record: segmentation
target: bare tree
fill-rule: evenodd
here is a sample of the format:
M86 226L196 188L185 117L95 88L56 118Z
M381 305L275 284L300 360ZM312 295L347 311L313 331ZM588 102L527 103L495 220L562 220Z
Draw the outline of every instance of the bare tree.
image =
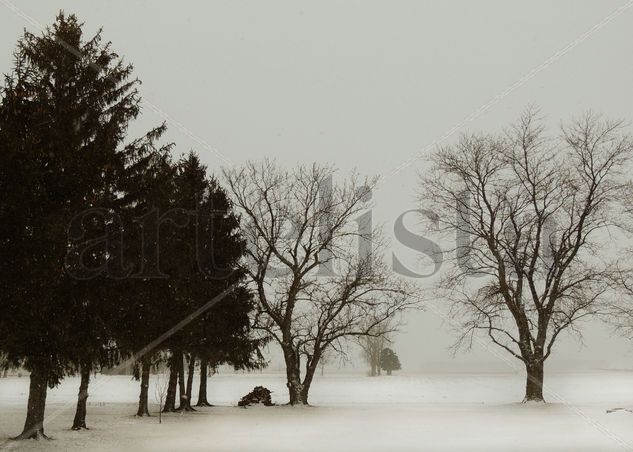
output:
M311 383L323 353L328 349L343 351L342 344L345 339L374 334L385 321L413 304L406 295L405 285L389 271L376 253L356 253L358 241L365 243L373 237L373 231L359 231L355 219L366 207L367 192L376 181L352 176L342 184L331 186L334 168L319 165L301 166L288 172L270 161L251 163L224 172L234 202L243 215L243 233L248 243L248 272L258 299L256 325L280 345L284 355L290 404L306 404ZM365 317L371 313L376 313L375 321L367 323ZM305 365L302 378L302 359Z
M323 376L325 375L325 367L329 364L331 364L331 357L329 353L323 353L321 357L319 365L320 369L320 373L322 377Z
M633 340L633 264L633 249L624 247L623 243L630 243L631 234L633 233L633 226L631 220L633 209L631 202L633 191L633 185L629 185L625 196L621 199L624 215L623 227L624 235L614 238L618 243L618 253L622 257L617 263L617 268L613 280L613 290L614 294L610 299L601 317L607 324L611 325L616 333L629 340Z
M162 423L162 415L164 404L166 399L169 386L169 382L165 375L160 373L156 375L155 393L155 397L156 401L159 405L159 423Z
M377 376L381 375L381 354L383 349L391 343L390 334L395 329L392 324L392 321L388 321L375 330L376 334L371 336L363 336L358 339L358 343L362 351L364 359L370 367L370 376Z
M10 369L10 363L6 357L6 355L2 353L0 353L0 373L2 377L3 378L7 378L9 367Z
M605 230L614 224L615 209L613 203L623 194L625 165L630 159L633 146L632 138L623 132L623 124L587 114L563 127L560 139L548 139L534 111L530 108L510 130L500 136L484 135L463 136L457 145L437 150L432 157L433 167L422 179L421 202L435 211L444 222L445 231L457 232L459 238L450 270L444 274L438 287L453 304L453 317L459 322L461 333L458 343L469 345L477 332L482 332L494 343L524 363L527 372L525 400L543 401L544 365L561 331L576 331L577 321L596 312L608 291L614 268L605 247Z

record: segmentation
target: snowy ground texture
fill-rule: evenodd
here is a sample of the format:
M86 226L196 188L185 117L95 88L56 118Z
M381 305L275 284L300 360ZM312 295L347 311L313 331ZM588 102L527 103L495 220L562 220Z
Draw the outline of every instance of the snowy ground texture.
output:
M238 399L258 384L274 390L273 401L280 404L287 401L283 375L273 373L219 374L209 380L209 400L218 406L200 409L194 413L165 415L160 426L157 417L134 418L139 385L129 377L98 375L91 384L88 412L89 432L70 431L78 386L78 379L67 379L59 388L49 391L46 432L54 440L15 442L7 439L20 432L24 419L28 385L28 377L0 379L0 450L130 451L364 451L452 451L469 450L492 451L602 451L633 450L633 413L624 410L607 414L608 408L633 408L633 372L603 372L546 375L546 391L550 404L524 405L516 402L522 398L523 376L510 374L424 374L371 378L362 375L332 374L316 378L311 396L311 407L294 408L285 406L236 408ZM150 388L150 400L156 392Z

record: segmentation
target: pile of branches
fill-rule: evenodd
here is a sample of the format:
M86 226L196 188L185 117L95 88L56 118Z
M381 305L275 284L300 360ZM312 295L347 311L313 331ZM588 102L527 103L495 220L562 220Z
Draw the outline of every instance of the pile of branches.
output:
M243 397L241 399L238 403L238 406L243 407L253 405L262 404L266 406L272 406L273 404L271 400L271 391L263 386L256 386L252 391Z

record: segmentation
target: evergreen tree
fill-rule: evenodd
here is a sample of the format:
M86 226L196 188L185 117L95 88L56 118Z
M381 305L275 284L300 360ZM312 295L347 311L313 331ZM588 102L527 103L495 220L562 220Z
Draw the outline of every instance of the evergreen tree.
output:
M196 348L196 353L200 360L200 377L197 406L211 406L207 398L207 381L209 370L214 372L220 365L227 364L233 366L234 370L245 369L257 369L265 366L265 361L261 353L261 348L269 339L253 337L250 316L253 309L253 302L252 294L244 287L238 287L227 299L215 306L203 320L201 326L202 332L201 339Z
M121 211L121 226L120 243L115 246L119 250L123 273L117 285L117 320L114 335L118 349L123 356L132 358L136 361L135 376L141 383L137 416L149 416L148 391L151 367L158 362L166 343L152 345L157 338L171 328L177 321L171 302L168 274L163 273L161 255L171 255L173 250L170 246L176 225L169 222L161 225L161 215L168 213L173 203L174 187L173 182L176 168L171 159L171 145L156 147L154 142L163 134L163 127L148 135L136 158L129 166L127 180L120 186L125 194L125 204Z
M54 25L39 37L26 32L18 44L13 71L5 79L0 100L0 187L3 196L0 212L0 347L9 365L26 367L31 373L27 418L20 438L44 438L43 421L47 388L55 385L66 375L79 372L82 377L73 429L86 428L86 399L91 371L125 357L133 357L141 384L138 415L148 415L148 390L150 369L169 347L181 386L181 407L190 406L193 371L197 358L217 364L228 361L239 367L253 366L258 357L259 342L250 339L250 295L242 286L208 312L162 342L148 348L149 344L228 287L238 286L244 275L239 268L243 244L238 232L238 222L221 187L206 175L206 169L192 153L175 166L171 159L171 145L158 146L166 126L157 127L135 141L124 143L128 124L138 116L140 105L136 79L131 79L132 65L126 65L101 39L100 32L86 41L76 16L60 14ZM189 357L188 386L184 384L183 353Z
M102 265L106 251L103 247L71 248L68 237L69 225L77 224L77 215L90 209L100 214L82 216L78 230L84 242L100 236L112 221L112 209L120 202L118 186L127 162L138 149L123 143L128 125L139 114L138 80L132 78L132 65L124 64L108 43L102 43L100 33L86 40L77 17L60 13L55 23L40 36L26 32L18 43L13 70L5 79L0 108L0 188L4 196L0 212L2 261L0 271L0 347L13 365L23 365L31 372L27 418L20 439L44 437L43 422L47 387L56 385L64 375L80 370L83 376L78 405L77 427L85 427L85 401L89 371L96 364L108 361L112 314L104 301L108 292Z
M401 369L401 365L398 357L396 353L390 348L384 348L381 354L381 362L380 364L381 368L387 372L387 375L391 375L393 371Z
M233 291L197 319L171 338L172 358L168 411L174 409L176 380L180 386L180 410L191 410L193 375L196 360L200 359L201 377L198 406L208 405L206 398L206 379L208 366L216 367L227 362L238 368L252 368L262 364L259 352L261 341L253 338L250 330L251 320L249 315L253 308L252 297L242 284L244 273L240 266L245 244L239 233L239 223L225 192L214 178L207 177L207 170L195 153L191 152L179 161L175 182L175 200L173 208L189 215L189 223L178 231L169 261L170 285L174 310L183 314L192 312L202 307L214 297L229 287L236 286ZM187 355L188 371L185 385L182 353Z

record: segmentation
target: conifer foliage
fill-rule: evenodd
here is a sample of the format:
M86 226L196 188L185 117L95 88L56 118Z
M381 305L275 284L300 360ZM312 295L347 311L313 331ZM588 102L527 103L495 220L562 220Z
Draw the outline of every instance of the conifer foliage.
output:
M68 228L83 212L82 233L84 239L95 237L105 225L103 212L109 212L117 203L116 184L133 149L122 145L128 125L139 113L138 81L131 78L132 66L125 64L101 39L100 32L90 38L84 37L81 23L74 17L60 13L55 23L40 36L26 32L18 43L13 72L6 77L2 98L0 118L0 144L2 155L0 176L3 198L0 222L3 226L2 235L1 292L1 346L12 364L25 366L32 373L27 418L21 438L44 437L43 420L47 387L56 385L64 375L81 368L90 369L94 363L104 361L108 336L101 299L104 287L100 278L86 278L86 270L97 268L105 250L95 248L81 255L69 251Z
M381 368L387 372L387 375L391 375L393 371L401 369L401 365L398 357L396 353L390 348L384 348L381 354L381 362L380 364Z
M81 383L73 429L86 429L86 403L91 372L129 359L135 362L141 382L138 415L149 415L148 388L152 366L171 355L190 357L190 381L198 358L213 366L226 362L238 367L260 366L259 341L250 339L251 294L240 284L244 274L239 268L243 247L238 221L223 191L193 152L178 161L173 156L173 144L160 144L167 126L162 124L136 139L128 139L128 127L139 115L141 102L132 66L124 62L101 37L101 31L89 38L83 33L83 24L73 15L59 14L52 26L39 35L26 32L18 43L12 71L6 76L0 92L0 192L0 353L7 366L22 366L31 373L26 422L18 439L44 438L44 418L47 388L57 385L65 375L81 374ZM157 342L162 335L231 286L231 294L211 308Z

